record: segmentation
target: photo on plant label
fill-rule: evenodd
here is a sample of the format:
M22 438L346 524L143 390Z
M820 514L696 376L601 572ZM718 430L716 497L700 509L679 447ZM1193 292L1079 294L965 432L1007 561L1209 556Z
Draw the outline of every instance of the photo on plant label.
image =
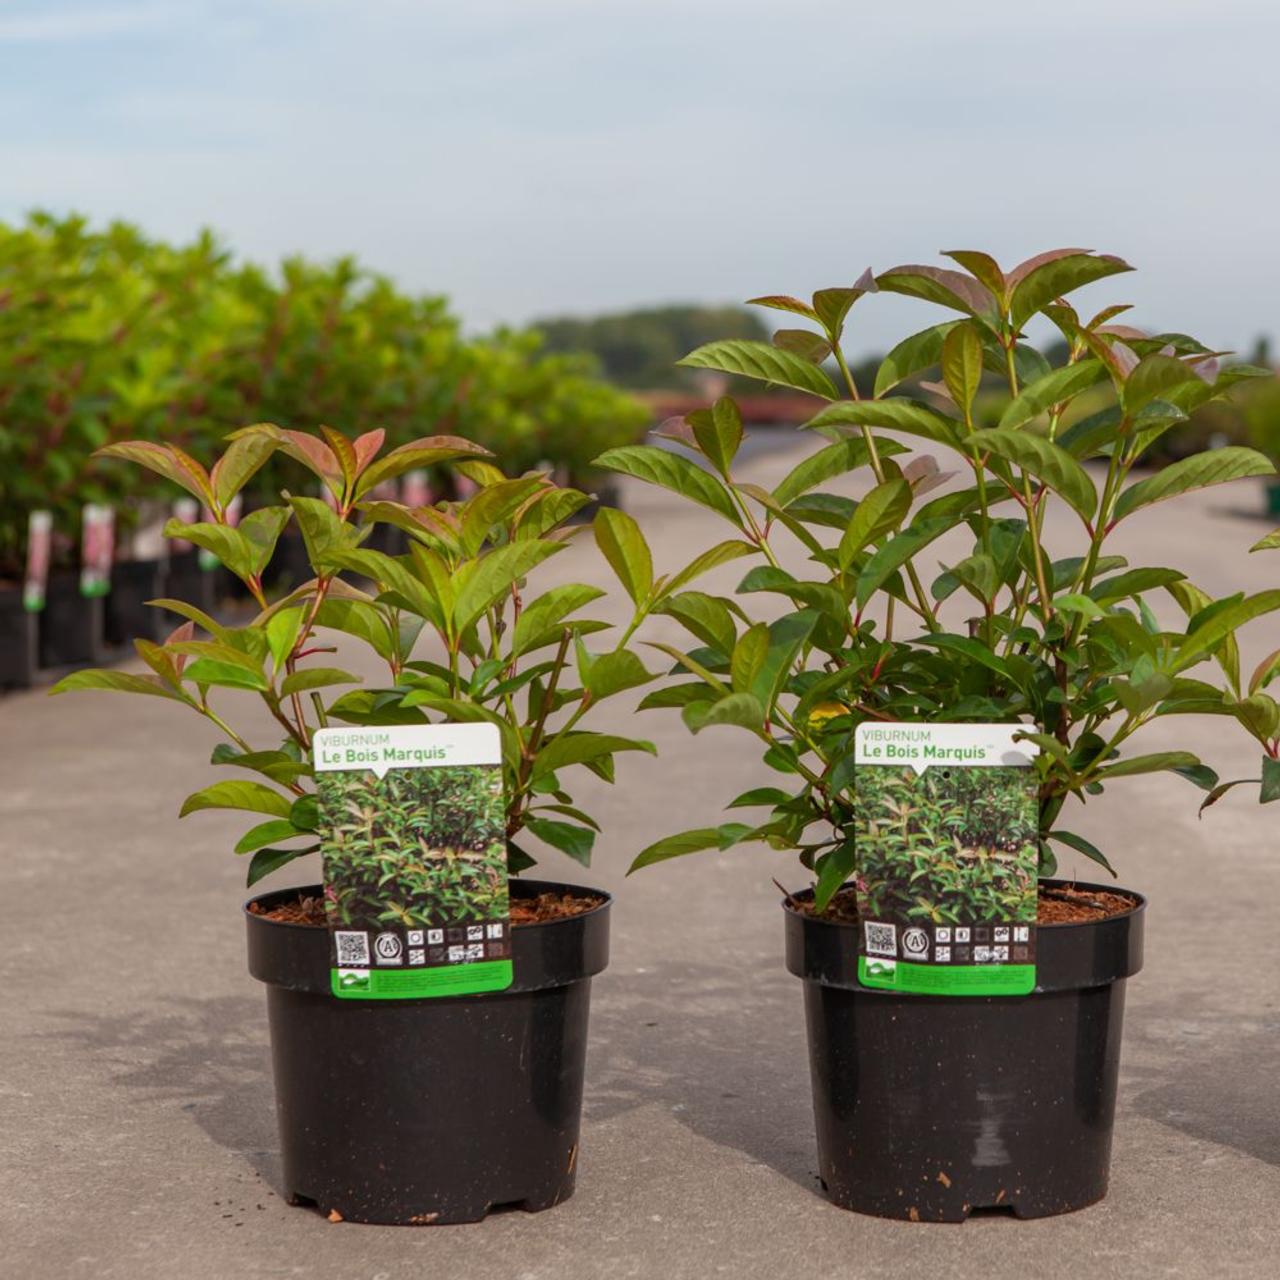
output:
M322 821L326 908L331 925L371 930L396 925L407 928L504 919L509 911L504 800L500 765L468 765L392 770L380 779L370 771L318 772L316 779Z
M860 767L857 772L855 809L856 875L859 914L865 919L906 920L939 924L1018 920L1035 921L1037 905L1038 809L1035 773L1018 767L972 768L934 766L917 775L914 770L891 767Z

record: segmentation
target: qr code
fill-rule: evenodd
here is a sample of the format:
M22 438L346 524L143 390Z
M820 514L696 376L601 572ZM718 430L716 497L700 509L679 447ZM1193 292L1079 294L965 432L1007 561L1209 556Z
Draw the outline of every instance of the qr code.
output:
M371 963L368 937L367 933L358 931L334 931L337 955L337 967L342 968L369 968Z
M866 951L867 955L897 956L896 926L892 924L877 923L868 921L865 924Z

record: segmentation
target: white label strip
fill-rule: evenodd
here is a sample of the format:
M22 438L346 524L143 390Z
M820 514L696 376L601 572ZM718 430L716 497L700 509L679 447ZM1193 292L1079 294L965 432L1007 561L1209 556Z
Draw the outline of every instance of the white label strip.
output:
M1032 727L1019 724L951 724L865 722L857 728L855 736L855 764L909 766L918 774L934 766L969 767L1030 767L1039 752L1037 744L1015 740L1016 734L1032 731Z
M500 764L502 760L500 732L497 726L488 722L432 725L325 728L316 731L313 740L314 767L318 771L372 770L380 779L391 769Z

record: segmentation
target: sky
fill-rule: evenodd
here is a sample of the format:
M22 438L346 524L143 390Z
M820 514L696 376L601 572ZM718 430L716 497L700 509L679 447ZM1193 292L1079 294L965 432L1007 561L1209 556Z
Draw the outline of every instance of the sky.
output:
M323 259L350 252L410 290L448 294L469 328L675 301L719 302L849 283L866 268L937 259L941 249L985 248L1008 266L1040 250L1069 244L1120 254L1139 272L1080 296L1136 303L1133 323L1192 332L1213 345L1246 349L1259 333L1279 333L1280 7L1272 0L896 0L291 0L0 0L0 220L14 221L34 207L135 221L154 235L181 240L210 225L243 257L265 263L297 250ZM936 318L927 304L887 296L860 303L849 352L872 351Z

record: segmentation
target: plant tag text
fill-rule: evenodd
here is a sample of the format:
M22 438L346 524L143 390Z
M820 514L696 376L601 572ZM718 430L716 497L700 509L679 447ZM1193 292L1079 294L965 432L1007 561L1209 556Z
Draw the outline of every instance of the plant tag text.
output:
M1021 995L1033 991L1035 983L1039 808L1035 745L1015 738L1025 727L1015 724L916 724L862 723L855 735L855 821L856 885L859 925L859 982L869 987L943 996Z
M490 723L326 728L316 731L313 746L334 996L346 999L413 999L503 990L513 982L504 794L499 730Z

